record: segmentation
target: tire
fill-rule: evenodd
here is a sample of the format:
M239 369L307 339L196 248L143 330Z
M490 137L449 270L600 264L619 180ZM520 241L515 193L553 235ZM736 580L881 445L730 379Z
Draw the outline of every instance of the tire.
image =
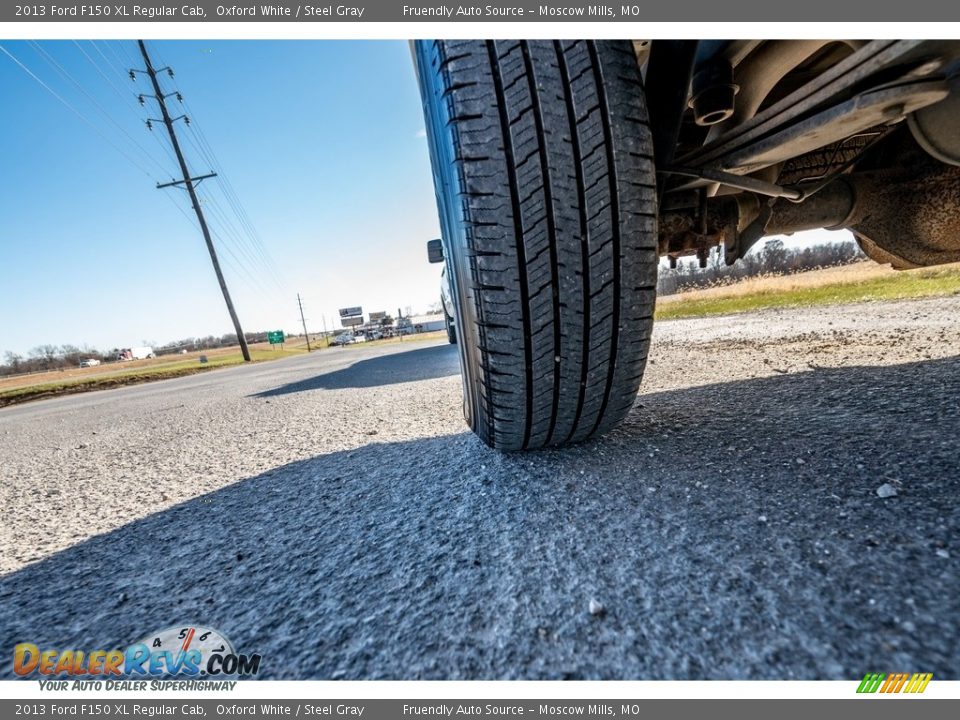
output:
M446 331L449 344L457 344L457 337L455 324L452 321L451 317L444 311L444 315Z
M630 42L614 41L417 41L416 57L462 365L465 416L471 429L489 446L503 450L530 449L578 442L616 426L631 410L643 374L652 326L657 269L655 172L642 82Z

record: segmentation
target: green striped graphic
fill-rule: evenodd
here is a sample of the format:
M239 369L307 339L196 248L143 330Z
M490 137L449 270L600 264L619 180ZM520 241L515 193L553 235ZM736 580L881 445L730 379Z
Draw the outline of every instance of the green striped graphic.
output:
M922 694L933 677L933 673L914 673L909 675L905 673L866 673L855 692L869 694L875 693L886 694L896 694L900 693L911 694Z
M856 692L859 693L874 693L878 690L886 675L882 673L867 673L864 677Z

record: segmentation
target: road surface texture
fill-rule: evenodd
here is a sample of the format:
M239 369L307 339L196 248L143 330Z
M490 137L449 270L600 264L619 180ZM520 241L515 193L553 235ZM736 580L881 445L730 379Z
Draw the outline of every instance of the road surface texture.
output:
M242 652L261 652L264 676L274 678L625 678L861 678L866 671L933 672L937 678L960 678L960 298L775 311L659 324L642 393L625 426L605 437L570 449L503 455L483 447L462 424L456 348L436 343L333 349L288 360L1 409L0 649L24 640L59 649L122 647L161 627L194 623L221 629Z

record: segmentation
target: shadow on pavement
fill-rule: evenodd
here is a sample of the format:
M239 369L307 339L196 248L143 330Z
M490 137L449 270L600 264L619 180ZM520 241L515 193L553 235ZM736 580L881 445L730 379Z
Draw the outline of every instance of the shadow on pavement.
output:
M0 579L0 648L27 640L49 648L107 648L132 642L153 629L195 622L222 630L241 652L261 652L266 676L274 678L748 678L860 678L867 670L925 671L942 680L960 675L958 456L960 361L951 359L894 366L826 370L643 395L626 426L599 440L564 450L506 455L489 451L468 433L408 442L370 445L282 466L83 542ZM446 347L412 352L445 368ZM884 482L896 487L898 496L882 500L875 491ZM586 610L592 598L604 604L605 613L595 617Z
M352 388L366 388L413 381L425 380L459 374L460 369L456 347L452 345L439 345L408 350L358 361L348 367L304 380L291 383L253 395L263 398L321 389L330 390ZM340 352L353 352L350 348Z

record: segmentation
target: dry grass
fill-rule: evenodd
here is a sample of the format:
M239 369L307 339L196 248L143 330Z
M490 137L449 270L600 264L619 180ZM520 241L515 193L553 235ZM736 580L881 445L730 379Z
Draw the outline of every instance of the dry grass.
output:
M12 389L45 384L63 384L75 381L127 376L142 373L148 374L162 370L174 370L190 365L200 366L199 355L206 355L211 366L223 365L222 360L235 357L241 359L238 347L226 347L182 354L168 355L149 359L120 362L112 362L89 368L74 368L10 377L0 378L0 393ZM250 345L251 355L261 360L278 358L305 352L305 344L301 343L285 344L284 351L273 350L268 343Z
M6 378L0 381L0 407L42 398L124 386L190 375L244 363L238 346L142 360L112 363L91 368L79 368ZM251 358L254 363L288 357L306 352L305 346L287 344L284 350L274 349L267 343L250 345ZM202 364L199 360L200 355L207 355L207 362Z
M705 288L688 290L661 298L662 303L677 302L695 295L700 298L721 297L733 297L768 292L783 292L818 287L825 285L839 283L846 284L863 282L884 277L894 277L900 273L887 265L881 265L868 260L845 265L786 275L763 275Z
M75 368L0 379L0 407L48 397L92 391L179 377L241 364L243 360L238 347L228 347L141 360L110 363L90 368ZM269 361L306 353L306 342L301 338L292 339L282 347L262 343L250 345L251 357L254 362ZM404 336L402 343L437 339L446 335L443 331ZM346 349L374 345L401 343L398 337L346 346ZM313 350L326 349L326 339L310 340ZM208 361L204 364L199 361L200 355L206 355Z
M785 307L925 297L960 293L960 264L900 271L868 261L849 265L783 276L763 276L704 289L693 290L659 298L657 304L657 319L670 319L747 311L773 307Z

